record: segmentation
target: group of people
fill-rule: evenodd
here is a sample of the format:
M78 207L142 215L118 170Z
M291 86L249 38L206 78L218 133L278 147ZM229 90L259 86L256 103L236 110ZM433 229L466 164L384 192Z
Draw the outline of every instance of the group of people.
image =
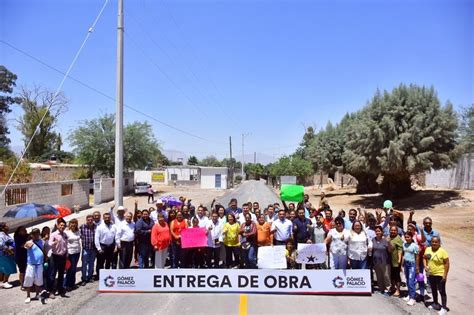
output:
M67 225L64 219L58 219L52 232L46 227L41 231L34 228L29 235L24 227L19 227L12 240L8 235L8 225L0 223L0 279L4 288L12 287L8 280L9 275L16 272L15 262L19 269L22 286L27 292L26 304L31 301L30 292L34 285L38 297L42 300L46 297L63 296L76 286L76 273L78 261L82 256L81 285L97 280L100 269L130 268L134 259L139 268L251 268L258 268L257 251L262 246L285 245L288 269L303 267L296 262L298 243L326 244L328 251L327 261L321 264L305 265L305 269L371 269L375 274L377 291L387 296L399 297L403 271L408 293L404 298L409 306L416 303L416 286L420 293L418 300L425 302L425 289L431 289L433 302L430 306L442 312L447 312L446 284L449 267L448 253L441 247L440 235L432 227L432 220L428 217L424 218L422 226L413 221L413 210L410 215L404 228L403 213L389 208L370 213L360 209L350 209L347 216L343 209L335 217L323 193L318 208L312 207L307 194L299 204L281 202L268 205L262 210L258 202L244 203L240 209L237 199L232 199L227 207L213 202L209 209L201 205L196 207L181 196L182 206L168 206L158 199L155 207L140 210L136 201L134 211L130 212L121 206L102 215L97 211L86 217L86 223L78 227L77 219L70 220ZM183 248L181 240L182 230L203 227L207 235L207 246L195 248ZM441 297L441 306L438 300L438 291Z

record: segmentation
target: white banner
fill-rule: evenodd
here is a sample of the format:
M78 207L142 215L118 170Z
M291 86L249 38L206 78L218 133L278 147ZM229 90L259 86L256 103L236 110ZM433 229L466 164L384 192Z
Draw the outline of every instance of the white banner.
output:
M287 262L285 254L285 245L279 245L277 246L263 246L258 248L258 268L263 269L287 269Z
M327 255L326 248L326 244L310 244L298 243L297 254L297 258L295 262L305 264L320 264L325 262Z
M322 270L276 270L254 269L102 269L100 273L99 292L166 292L253 293L316 294L335 294L370 295L371 291L370 270L364 270Z

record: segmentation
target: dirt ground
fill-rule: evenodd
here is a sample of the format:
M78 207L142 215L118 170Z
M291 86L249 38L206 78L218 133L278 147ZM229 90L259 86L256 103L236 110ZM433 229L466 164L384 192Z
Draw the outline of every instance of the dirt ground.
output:
M421 190L415 192L412 196L399 200L392 200L395 209L405 211L407 218L410 210L415 210L414 220L421 224L424 217L429 216L433 219L433 228L440 233L443 247L447 250L450 257L450 270L447 285L448 304L452 314L472 313L474 306L474 274L470 260L473 253L471 248L474 244L474 191L438 190ZM342 190L326 191L329 204L334 211L345 210L358 207L365 208L369 211L382 207L383 199L380 194L359 195L355 193L355 189L340 189ZM320 198L320 188L309 187L305 190L310 196L310 202L317 206Z

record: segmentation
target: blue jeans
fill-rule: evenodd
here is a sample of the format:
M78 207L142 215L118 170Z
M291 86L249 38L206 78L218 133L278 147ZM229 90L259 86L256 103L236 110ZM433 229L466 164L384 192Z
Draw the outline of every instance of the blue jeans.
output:
M363 260L354 260L350 259L351 270L352 269L367 269L367 260L366 258Z
M339 269L346 270L347 266L347 262L348 258L346 255L341 255L333 254L332 256L334 263L334 267L335 269Z
M257 259L256 254L256 247L252 245L246 250L242 249L242 255L244 259L246 269L255 269L257 268L256 263Z
M414 262L405 261L404 264L404 271L407 283L408 291L408 292L410 299L415 299L416 297L416 263Z
M96 249L94 248L92 249L83 249L82 254L82 269L81 267L82 275L82 281L89 281L92 279L94 270L94 264L96 257Z
M71 265L69 269L68 269L66 273L66 277L64 281L64 287L68 288L72 288L75 286L76 282L76 275L78 260L79 262L80 253L76 253L78 254L72 254L68 255L68 259L70 260Z
M139 267L140 269L147 268L153 268L154 266L154 257L153 248L151 245L145 244L139 244L138 247L139 247L138 260Z

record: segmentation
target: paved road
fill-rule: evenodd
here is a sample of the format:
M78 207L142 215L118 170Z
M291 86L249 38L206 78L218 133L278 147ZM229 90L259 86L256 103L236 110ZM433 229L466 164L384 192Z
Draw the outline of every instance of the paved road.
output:
M103 314L133 314L138 311L142 314L204 314L208 315L239 314L246 314L241 311L241 296L237 294L221 294L217 295L211 294L99 294L83 306L76 314L88 315L99 311ZM247 295L247 308L248 314L257 314L261 315L268 314L378 314L409 314L387 298L379 295L371 297L354 297L312 296L268 295ZM426 313L426 309L416 307L410 311L417 314Z
M239 186L235 189L229 191L222 196L216 199L218 203L219 201L222 205L227 206L231 198L237 198L239 206L240 204L250 201L253 202L258 201L262 209L263 208L270 204L277 202L282 203L279 197L272 189L265 185L263 181L250 180L244 182Z

